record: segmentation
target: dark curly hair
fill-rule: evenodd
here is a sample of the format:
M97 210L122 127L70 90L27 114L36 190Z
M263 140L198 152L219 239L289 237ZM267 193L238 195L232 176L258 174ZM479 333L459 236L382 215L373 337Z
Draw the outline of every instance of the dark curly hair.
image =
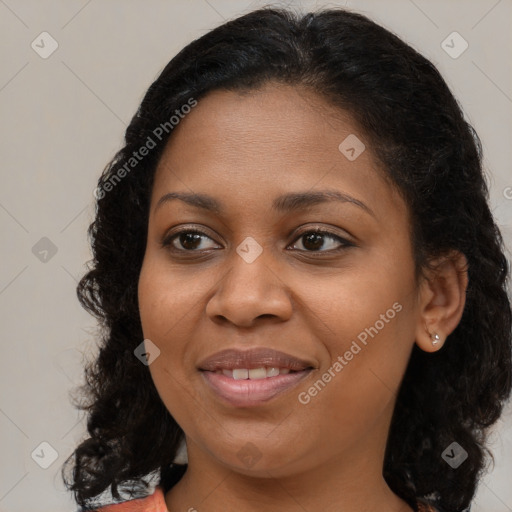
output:
M63 479L80 505L110 486L115 497L121 483L158 470L163 474L173 460L184 433L161 401L148 370L133 354L143 337L138 307L137 288L146 243L150 197L156 166L172 130L167 130L153 149L128 172L126 164L159 127L192 98L197 100L216 89L240 91L254 89L271 81L309 88L334 106L348 111L363 130L387 176L406 201L413 220L412 239L417 275L421 275L433 259L459 250L467 258L469 280L463 317L440 351L428 354L415 345L397 398L385 455L383 474L392 491L412 505L418 496L436 496L445 509L458 512L469 506L490 454L485 445L488 428L497 421L512 389L512 315L506 288L509 266L504 254L502 237L488 207L488 189L482 169L481 142L434 65L392 33L362 15L341 9L327 9L301 15L284 9L263 8L229 21L189 44L172 59L150 87L126 131L124 144L99 178L95 218L88 230L94 256L76 290L81 304L100 321L99 356L87 365L78 408L87 411L88 438L81 443L63 466ZM456 471L442 460L441 453L455 440L469 453L467 459ZM74 464L70 484L65 471L72 460Z

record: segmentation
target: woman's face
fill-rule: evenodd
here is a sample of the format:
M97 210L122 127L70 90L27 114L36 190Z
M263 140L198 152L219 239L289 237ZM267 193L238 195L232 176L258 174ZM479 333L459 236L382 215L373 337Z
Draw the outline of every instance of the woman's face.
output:
M402 198L382 177L370 145L348 114L336 110L310 91L290 86L270 84L249 93L216 91L203 98L174 130L157 168L151 199L147 246L139 283L139 304L144 336L161 351L148 367L162 401L186 434L190 463L217 465L248 475L286 475L344 461L356 471L360 460L381 463L395 398L412 349L419 320L408 211ZM183 194L182 199L159 200L169 193ZM217 353L228 349L243 352L216 358ZM272 350L288 355L280 359Z

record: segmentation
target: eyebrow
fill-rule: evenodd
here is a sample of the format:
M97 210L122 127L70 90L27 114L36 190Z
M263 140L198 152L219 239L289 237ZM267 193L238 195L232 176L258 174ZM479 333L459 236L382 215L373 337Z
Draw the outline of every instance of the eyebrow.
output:
M359 207L374 217L376 217L374 213L366 204L355 198L347 194L331 190L323 190L319 191L311 191L291 193L279 196L272 202L272 209L279 212L286 213L292 212L319 204L334 201L353 204ZM163 204L176 200L180 200L192 206L212 212L221 215L224 210L220 202L211 196L204 194L184 192L172 192L164 195L159 199L154 209L155 213Z

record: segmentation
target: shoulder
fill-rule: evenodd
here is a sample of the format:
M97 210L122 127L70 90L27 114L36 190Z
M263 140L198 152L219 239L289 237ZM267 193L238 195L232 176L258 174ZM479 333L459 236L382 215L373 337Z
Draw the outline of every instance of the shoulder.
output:
M129 480L122 483L118 489L119 499L114 499L110 488L105 489L102 493L87 500L85 507L79 510L79 512L168 512L165 502L165 493L178 482L183 475L188 465L184 464L171 463L168 467L154 471L137 480Z

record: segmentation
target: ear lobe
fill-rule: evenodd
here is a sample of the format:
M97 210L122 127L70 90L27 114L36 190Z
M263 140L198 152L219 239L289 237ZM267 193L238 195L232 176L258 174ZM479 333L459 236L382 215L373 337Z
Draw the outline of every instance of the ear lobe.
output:
M447 255L432 261L420 285L419 316L416 329L416 343L423 351L432 352L439 350L445 342L447 337L454 331L461 319L465 304L468 280L467 261L466 257L460 251L452 251ZM438 334L438 340L434 335Z

